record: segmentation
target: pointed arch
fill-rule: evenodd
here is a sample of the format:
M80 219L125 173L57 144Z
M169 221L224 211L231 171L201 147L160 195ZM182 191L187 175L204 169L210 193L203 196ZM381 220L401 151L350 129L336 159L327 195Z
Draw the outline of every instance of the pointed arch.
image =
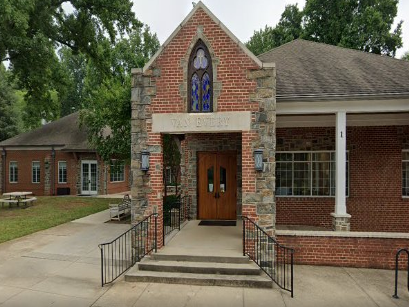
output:
M213 85L213 65L211 56L208 48L202 39L198 39L191 51L188 64L187 76L188 84L188 112L213 112L213 94L214 90Z

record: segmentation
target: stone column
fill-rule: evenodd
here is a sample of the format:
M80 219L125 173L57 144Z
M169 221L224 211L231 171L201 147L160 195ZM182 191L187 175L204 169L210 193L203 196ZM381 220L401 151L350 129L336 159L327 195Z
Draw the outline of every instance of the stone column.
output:
M346 112L337 112L336 115L336 187L335 208L335 212L331 213L333 220L333 231L350 231L350 220L351 216L347 214L346 207L346 137Z
M52 192L52 178L51 180L52 172L52 158L49 156L47 156L44 160L44 195L47 196L51 196Z
M132 69L132 81L131 104L132 108L131 129L131 167L132 185L131 187L132 201L131 213L132 217L132 223L135 224L143 219L147 214L147 210L149 203L149 196L151 193L150 174L155 166L152 162L155 158L155 150L159 150L161 156L161 146L158 148L149 147L150 137L148 127L151 129L151 119L152 117L150 107L151 99L156 93L156 87L151 79L159 73L151 70L143 73L142 69ZM146 149L151 153L150 160L150 170L146 172L141 170L141 152ZM159 145L161 143L159 134Z
M243 205L242 213L256 219L258 224L267 232L271 235L274 235L275 229L275 198L274 194L275 188L275 148L276 140L275 136L276 114L275 86L276 80L276 74L274 64L264 63L264 68L260 70L248 71L248 78L257 81L257 86L256 91L250 95L250 101L259 103L259 110L253 113L253 118L251 131L242 132L242 149ZM261 148L263 152L263 171L255 171L254 166L254 151Z
M4 181L5 175L5 171L4 167L6 155L6 153L3 149L0 155L0 194L3 194L5 191L4 187L5 183Z

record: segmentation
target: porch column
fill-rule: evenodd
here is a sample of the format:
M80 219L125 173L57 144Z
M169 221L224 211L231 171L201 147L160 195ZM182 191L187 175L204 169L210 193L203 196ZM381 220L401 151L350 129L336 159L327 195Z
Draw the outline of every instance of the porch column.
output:
M350 231L350 217L346 210L346 140L346 112L342 111L336 113L336 177L335 212L331 214L333 218L333 231Z

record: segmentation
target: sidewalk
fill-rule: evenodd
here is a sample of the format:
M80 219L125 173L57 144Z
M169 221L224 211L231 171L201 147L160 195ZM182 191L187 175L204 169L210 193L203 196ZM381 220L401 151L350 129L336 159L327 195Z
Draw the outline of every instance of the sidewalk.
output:
M125 283L122 277L112 284L101 288L100 283L100 264L98 244L108 241L128 229L130 225L105 223L109 215L106 211L8 242L0 244L0 306L32 307L61 306L97 306L101 307L128 306L156 306L160 307L175 306L233 306L237 307L246 306L289 306L328 306L332 307L345 306L409 306L409 295L406 287L407 277L406 273L400 272L399 294L402 299L396 300L391 298L394 288L394 271L329 267L295 266L295 298L291 298L288 292L279 290L276 285L273 290L221 287L214 287L144 283Z

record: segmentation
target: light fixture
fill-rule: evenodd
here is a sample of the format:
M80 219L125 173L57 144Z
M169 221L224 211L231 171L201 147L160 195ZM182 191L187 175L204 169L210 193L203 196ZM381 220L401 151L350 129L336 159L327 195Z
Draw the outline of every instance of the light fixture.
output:
M263 169L263 150L261 149L256 149L255 151L254 149L254 154L255 170L258 171L262 171Z
M149 158L150 154L149 151L145 150L142 150L141 153L141 170L144 171L148 171L149 169Z

